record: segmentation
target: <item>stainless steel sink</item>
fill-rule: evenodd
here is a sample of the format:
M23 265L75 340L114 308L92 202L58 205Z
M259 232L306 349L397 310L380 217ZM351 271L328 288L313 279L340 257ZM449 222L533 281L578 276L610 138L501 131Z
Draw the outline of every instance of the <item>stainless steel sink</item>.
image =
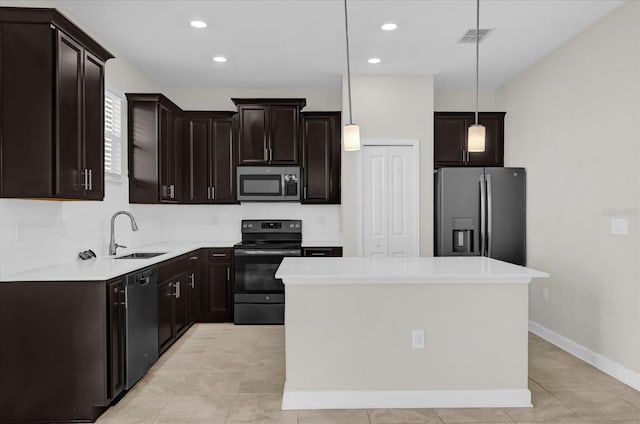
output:
M151 253L147 252L139 252L117 257L114 259L146 259L155 257L167 253L165 252L155 252Z

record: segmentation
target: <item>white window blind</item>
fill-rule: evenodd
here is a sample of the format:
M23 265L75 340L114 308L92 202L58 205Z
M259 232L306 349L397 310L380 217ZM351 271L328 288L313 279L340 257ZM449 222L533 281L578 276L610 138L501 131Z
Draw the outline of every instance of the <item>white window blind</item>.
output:
M112 177L120 178L122 174L122 153L121 130L121 109L122 99L106 89L105 94L105 150L104 154L105 162L105 174Z

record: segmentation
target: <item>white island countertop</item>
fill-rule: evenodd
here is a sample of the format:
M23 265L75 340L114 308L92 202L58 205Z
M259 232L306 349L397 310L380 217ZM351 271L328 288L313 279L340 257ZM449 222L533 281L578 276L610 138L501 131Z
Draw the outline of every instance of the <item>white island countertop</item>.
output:
M340 258L333 257L329 258L285 258L276 273L276 277L283 279L285 285L298 284L337 284L352 283L356 284L415 283L516 283L528 284L533 278L547 278L549 274L532 269L485 257L346 257Z
M125 249L119 249L117 256L101 256L88 260L75 260L59 264L36 268L12 274L0 274L0 282L53 281L104 281L145 268L201 248L216 247L231 247L235 242L163 242L135 248ZM147 259L114 259L117 257L139 252L155 252L163 254Z

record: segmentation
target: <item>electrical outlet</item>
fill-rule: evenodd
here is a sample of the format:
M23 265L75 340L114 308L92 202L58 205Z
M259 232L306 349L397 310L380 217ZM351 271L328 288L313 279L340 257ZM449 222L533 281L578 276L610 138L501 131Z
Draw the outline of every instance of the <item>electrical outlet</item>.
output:
M545 288L542 289L542 293L543 301L545 301L545 302L549 300L549 289L545 287Z
M616 235L624 235L624 236L628 235L628 219L624 218L612 218L611 221L611 234Z
M412 330L412 348L415 349L424 349L425 347L425 335L424 330Z

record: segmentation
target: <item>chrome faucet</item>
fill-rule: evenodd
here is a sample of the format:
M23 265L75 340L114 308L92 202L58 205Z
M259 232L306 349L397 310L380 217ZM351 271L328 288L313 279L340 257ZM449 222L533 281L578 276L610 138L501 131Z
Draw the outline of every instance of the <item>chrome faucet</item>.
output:
M119 211L114 213L111 219L110 232L109 255L116 255L117 249L119 247L127 248L126 246L117 244L114 238L114 226L115 218L119 215L123 214L128 216L131 221L131 227L132 231L138 231L138 227L132 214L126 211Z

